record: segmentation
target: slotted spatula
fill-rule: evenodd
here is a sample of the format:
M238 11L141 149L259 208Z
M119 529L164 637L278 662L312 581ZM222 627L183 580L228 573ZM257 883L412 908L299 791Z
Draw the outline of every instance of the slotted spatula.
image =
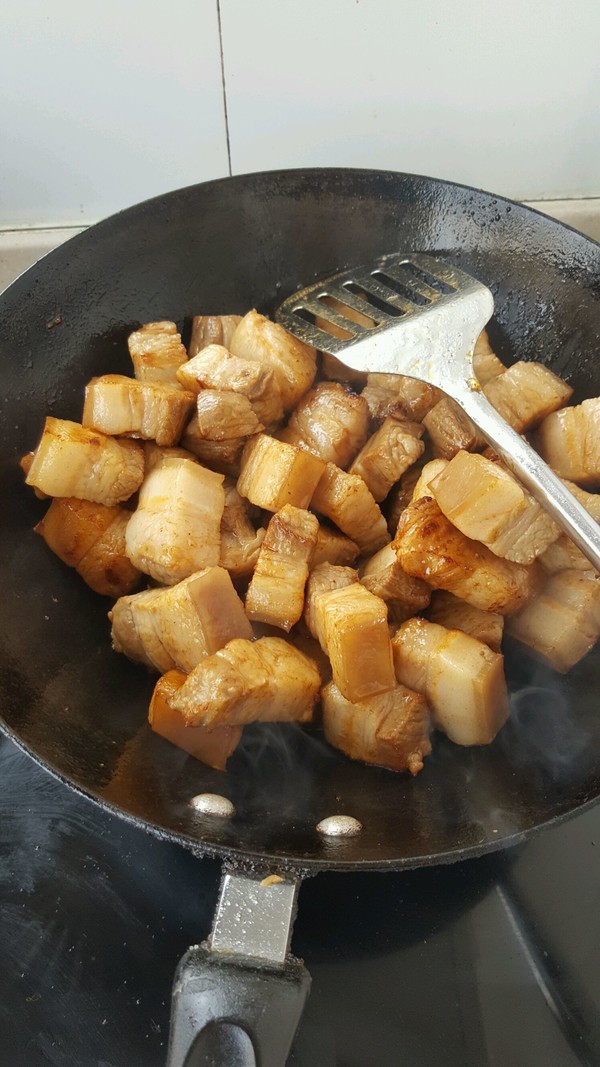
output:
M600 569L600 527L524 439L506 423L487 400L474 374L473 353L477 338L493 313L493 296L489 289L470 275L433 256L413 253L388 255L371 264L337 274L323 282L312 285L284 300L275 317L292 335L333 356L354 370L406 375L438 387L458 403L514 473L586 555L595 568ZM326 323L331 324L337 336L327 331Z

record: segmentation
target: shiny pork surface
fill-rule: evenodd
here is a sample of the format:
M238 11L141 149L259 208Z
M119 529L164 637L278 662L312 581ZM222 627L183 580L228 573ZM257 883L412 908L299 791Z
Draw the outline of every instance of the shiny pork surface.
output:
M209 730L203 727L188 727L180 712L176 711L169 702L185 680L186 676L179 671L174 670L166 673L156 683L149 708L148 719L151 729L166 740L187 752L190 755L216 770L225 770L228 759L240 742L243 727L227 726Z
M561 673L565 673L589 652L600 635L600 582L594 574L587 574L577 570L567 570L551 576L538 596L507 624L507 633L530 647L539 658Z
M417 421L421 421L427 413L440 399L441 394L435 387L402 375L379 373L368 373L367 384L361 394L368 405L372 429L376 428L389 416Z
M467 603L451 593L441 590L437 590L433 594L427 613L427 618L431 621L447 628L460 630L485 643L495 652L500 652L504 626L504 616L498 613L483 610Z
M318 519L306 510L287 505L271 518L259 552L257 563L247 592L245 606L248 619L276 626L288 632L301 617L304 605L304 591L309 572L309 566L318 535Z
M349 702L332 682L322 690L323 723L326 739L352 759L398 771L408 770L413 776L423 769L423 758L431 752L429 709L423 696L401 685L396 685L394 689L357 703Z
M504 419L519 433L523 433L535 426L548 415L565 405L571 397L573 390L569 385L540 363L528 362L517 362L502 374L494 378L485 385L483 391L490 402Z
M491 346L486 330L484 329L480 335L476 343L473 355L473 366L474 372L480 384L485 385L494 378L501 374L506 370L505 366L495 354Z
M345 534L357 544L363 553L371 553L390 541L384 516L362 478L343 471L334 464L328 463L312 497L311 505L316 511L332 521Z
M404 572L392 545L386 545L371 557L362 567L360 577L361 582L370 592L387 602L390 619L398 623L426 608L431 599L431 589L424 581L410 576Z
M246 443L243 451L240 474L237 484L238 492L256 506L276 512L287 504L300 508L307 508L325 468L323 461L305 451L264 434L259 434Z
M82 421L83 425L112 436L124 435L155 441L158 446L172 446L177 444L194 406L194 394L183 391L180 386L161 382L135 380L122 375L106 375L91 379L86 388Z
M211 344L179 368L177 376L183 387L198 394L202 389L228 390L248 399L259 421L268 426L282 420L283 410L280 393L273 370L259 363L233 356L226 348L219 344Z
M188 357L175 323L170 321L160 321L145 324L131 334L128 339L128 346L133 365L135 378L140 381L177 384L176 370Z
M334 589L344 588L349 585L358 582L358 572L350 567L333 565L325 562L314 567L311 571L307 582L304 609L304 620L311 634L318 642L323 650L326 651L324 623L318 605L321 595Z
M401 477L423 454L424 444L420 439L423 432L422 426L417 423L387 417L379 428L366 443L350 467L349 473L362 477L377 503L383 501L392 487Z
M250 517L248 503L238 492L235 485L226 479L223 486L225 497L224 508L221 523L221 540L220 563L235 579L252 574L257 561L260 549L265 533L265 528L256 529Z
M474 424L456 403L450 397L443 397L429 412L423 419L423 424L431 440L434 457L450 459L461 449L472 452L482 449L487 443Z
M369 411L365 399L336 382L321 382L304 396L292 413L285 434L285 440L305 448L326 462L333 462L343 469L349 464L364 444L367 437Z
M317 595L314 601L315 627L331 663L334 682L348 700L359 701L394 688L395 681L387 618L387 608L383 600L375 596L358 582Z
M217 345L229 348L232 336L242 317L238 315L198 315L193 317L190 342L188 349L188 355L190 360L196 356L199 352L211 345Z
M344 566L351 566L359 556L360 550L356 543L344 535L320 523L311 565L315 567L322 563Z
M237 438L248 437L261 431L263 427L247 397L229 390L205 389L197 395L197 433L200 438L217 441L230 440Z
M202 437L199 427L197 413L189 422L181 438L181 444L188 450L205 466L224 475L237 478L240 471L242 452L246 442L246 438L236 438L213 441Z
M600 398L594 398L583 401L580 405L555 412L544 419L537 431L536 442L541 455L559 476L584 486L592 487L600 485Z
M230 340L229 347L233 355L256 362L273 370L278 385L283 406L286 411L291 410L310 387L316 374L316 353L314 349L300 341L287 332L284 328L252 310L245 315L236 328Z

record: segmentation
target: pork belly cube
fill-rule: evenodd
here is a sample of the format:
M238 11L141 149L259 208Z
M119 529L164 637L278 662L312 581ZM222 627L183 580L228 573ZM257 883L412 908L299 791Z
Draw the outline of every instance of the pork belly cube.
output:
M505 366L495 354L491 346L486 330L484 329L480 335L476 343L473 355L473 366L474 372L480 384L483 386L506 370Z
M450 593L442 590L434 591L427 613L428 620L452 630L459 630L487 644L493 651L500 652L504 626L504 616L498 613L483 610L469 604Z
M118 441L97 431L93 431L74 422L47 417L41 440L35 452L26 480L27 484L49 496L60 497L76 497L111 507L128 499L140 487L144 474L144 454L142 446L131 441Z
M513 637L530 647L539 658L561 673L565 673L587 654L595 644L600 634L600 583L594 574L584 573L578 570L567 570L551 576L543 587L541 593L508 623L507 631Z
M420 478L424 465L422 458L406 472L392 489L385 502L383 509L387 517L388 529L392 537L395 535L401 513L408 505L412 501L415 488Z
M312 568L322 563L344 566L351 566L359 556L360 550L356 543L344 535L326 526L320 524L312 560Z
M231 337L229 347L233 355L256 362L273 370L280 392L282 404L286 411L291 410L310 387L316 374L316 351L290 334L280 325L271 321L253 310L244 316Z
M241 601L234 588L229 574L222 567L211 567L198 572L172 587L149 591L156 595L148 597L145 592L121 599L126 603L117 602L109 615L113 624L113 648L130 656L129 645L132 651L131 658L139 658L140 644L143 650L145 662L159 670L167 670L174 666L186 672L190 671L205 657L215 652L234 638L252 638L252 630Z
M188 724L208 726L241 725L254 721L291 721L306 722L311 719L320 686L320 676L315 663L284 639L265 637L253 642L237 638L198 665L170 701L172 707L180 711Z
M540 562L546 571L552 573L564 570L576 569L592 573L598 573L584 554L566 534L562 534L552 545L551 544L539 558ZM565 481L566 487L586 509L596 522L600 522L600 495L588 492L569 481Z
M443 397L426 415L423 420L423 424L427 431L432 443L434 456L439 458L450 459L461 449L471 452L482 449L486 443L485 439L480 433L475 425L456 403L450 397Z
M350 368L334 356L327 353L323 352L321 356L321 377L328 381L334 381L346 384L358 390L363 390L367 383L367 373Z
M128 346L134 369L135 378L140 381L177 384L176 372L179 366L186 361L187 355L175 323L168 321L147 323L129 335Z
M43 519L35 526L35 532L41 535L50 549L67 565L73 567L93 590L102 595L117 597L130 592L139 584L141 574L131 563L126 554L125 531L131 513L118 506L108 508L102 505L74 498L54 498Z
M440 398L441 394L435 387L406 376L374 372L368 374L366 386L361 394L367 403L373 428L379 425L389 416L413 420L420 422Z
M193 462L198 461L192 452L180 447L165 447L159 446L153 441L144 441L145 475L165 460L174 458L181 459L187 459Z
M424 697L401 685L357 703L347 700L332 681L322 691L323 722L325 735L330 744L339 749L352 759L398 771L409 771L413 776L423 769L423 758L431 752L430 734L430 713Z
M172 670L163 675L156 683L149 707L148 718L151 729L165 739L212 768L225 771L227 761L241 740L242 726L225 726L210 730L201 726L189 728L180 712L175 710L170 703L170 699L181 687L187 676L180 671Z
M401 477L420 457L424 451L424 445L420 438L424 432L420 424L403 420L387 417L377 431L368 440L352 464L349 473L361 476L376 501L381 502L388 494L391 488Z
M396 622L402 621L427 607L431 597L431 589L426 583L405 573L402 568L392 545L386 545L371 557L362 568L360 578L361 582L370 592L387 602L390 617Z
M431 709L435 726L447 735L454 743L467 746L489 744L509 717L509 704L502 655L493 651L484 643L458 630L451 630L420 618L413 618L403 624L392 640L395 670L399 682L424 694Z
M188 354L190 361L201 351L212 345L223 346L228 349L234 332L242 317L238 315L199 315L193 317L190 342L188 349Z
M336 382L321 382L304 396L292 413L287 428L287 442L300 445L327 462L333 462L342 468L346 467L366 441L369 415L367 404L363 398Z
M312 497L312 507L322 515L329 519L357 544L363 553L371 553L380 548L390 540L384 516L362 478L343 471L334 464L328 463Z
M121 375L111 374L91 379L86 388L82 421L83 425L112 436L125 435L155 441L160 446L172 446L177 443L194 405L194 394L185 392L178 386L150 381L140 381Z
M549 414L564 406L570 398L573 391L570 386L542 364L531 362L517 362L507 370L490 381L484 386L483 391L489 401L502 417L519 433L523 433L535 426Z
M539 582L539 571L536 565L526 566L496 557L487 547L466 537L444 516L435 500L430 497L423 497L409 506L402 514L393 546L402 567L409 575L426 581L428 585L451 592L476 607L506 615L515 613L536 593Z
M486 545L495 555L518 563L529 564L560 536L560 528L540 505L504 467L482 456L460 451L430 483L429 488L445 516L465 535Z
M188 450L204 465L211 468L220 473L234 478L238 477L240 470L242 453L247 439L242 437L238 438L219 440L209 440L201 437L198 421L198 416L194 415L188 424L181 438L181 444Z
M543 458L561 477L586 486L600 486L600 398L593 398L584 401L579 405L549 414L539 426L536 437L537 447Z
M261 547L255 569L246 596L246 613L250 619L276 626L288 632L301 617L304 605L304 591L309 572L309 565L316 542L318 530L318 519L306 510L287 505L271 518Z
M197 399L197 426L198 434L201 438L220 441L250 436L259 432L263 427L256 415L248 398L229 390L206 389L199 393Z
M126 533L127 552L133 564L162 584L172 585L205 567L218 565L220 557L220 527L224 504L223 476L185 459L168 459L149 473L140 488L138 507L131 516Z
M236 579L252 574L257 561L260 549L265 533L264 528L256 529L250 518L247 501L239 495L234 484L226 480L224 484L225 502L221 524L221 547L220 564Z
M344 588L358 581L358 572L350 567L333 565L325 562L314 567L311 571L307 583L304 610L304 621L311 634L319 643L322 649L326 651L323 615L318 606L321 594L337 589Z
M194 358L179 368L178 379L185 388L197 393L203 389L228 390L246 398L250 403L258 419L266 426L276 423L284 416L279 387L273 370L256 362L234 356L224 347L218 344L212 344L201 350Z
M412 503L426 496L432 496L430 485L433 480L444 470L449 461L445 459L438 458L430 461L423 466L414 484L411 497L408 503Z
M287 504L300 508L306 508L310 502L325 468L323 461L309 453L264 434L260 434L248 441L243 450L240 474L237 485L238 492L257 506L275 512Z
M330 659L334 682L348 700L359 701L394 688L395 681L387 618L387 608L383 600L375 596L358 582L320 594L316 600L315 608L318 613L317 632L322 636L324 647Z

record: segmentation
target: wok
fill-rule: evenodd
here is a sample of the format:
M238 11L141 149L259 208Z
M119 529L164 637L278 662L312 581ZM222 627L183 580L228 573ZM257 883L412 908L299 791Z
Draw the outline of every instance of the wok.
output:
M17 459L37 443L46 414L80 419L84 383L96 373L128 371L126 335L141 322L163 318L176 320L185 333L193 313L241 313L254 306L270 314L285 295L315 279L394 250L421 250L447 257L491 287L497 308L489 333L497 353L509 363L516 355L540 358L575 387L574 402L597 392L596 353L600 343L600 246L564 225L498 196L426 177L364 170L316 169L263 173L210 182L159 197L115 215L66 243L25 273L0 298L2 529L4 635L0 663L3 728L23 749L63 782L144 829L195 851L223 857L225 874L210 947L190 950L176 978L170 1064L210 1063L218 1053L228 1064L283 1063L309 983L304 967L287 954L298 881L321 870L396 869L456 861L520 842L529 834L593 804L600 795L600 718L597 713L598 656L594 651L564 679L514 650L507 675L515 698L512 718L491 747L463 750L438 737L423 772L415 779L351 762L328 747L318 732L282 727L250 727L224 775L203 766L150 733L145 720L153 679L111 650L106 601L92 593L30 531L46 507L24 489ZM324 816L350 814L363 825L356 836L327 838L315 829ZM189 801L203 792L225 796L235 805L231 819L200 813ZM264 888L260 879L273 871L284 880ZM275 1008L275 1017L263 1010L262 996Z

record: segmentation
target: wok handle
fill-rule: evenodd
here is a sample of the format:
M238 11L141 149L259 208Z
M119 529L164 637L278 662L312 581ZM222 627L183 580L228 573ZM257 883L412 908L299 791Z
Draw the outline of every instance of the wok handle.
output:
M295 913L299 880L261 878L227 870L223 877L211 935L208 944L191 947L180 961L173 987L170 1034L167 1067L284 1067L310 987L310 977L302 962L289 955L288 950Z

